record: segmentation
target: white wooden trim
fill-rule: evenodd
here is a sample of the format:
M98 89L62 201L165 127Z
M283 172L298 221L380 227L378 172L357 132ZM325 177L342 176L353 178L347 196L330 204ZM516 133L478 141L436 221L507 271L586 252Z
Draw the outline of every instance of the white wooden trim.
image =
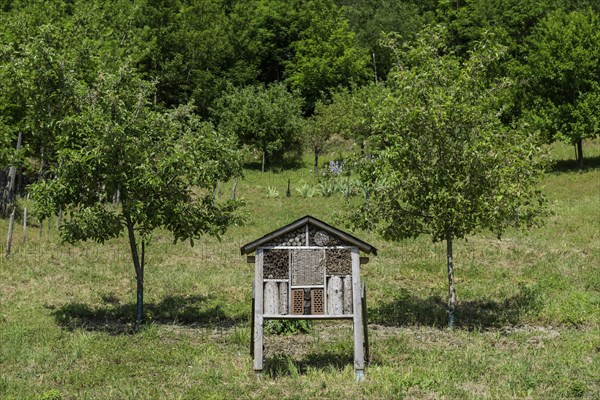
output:
M314 288L325 288L325 285L291 285L290 287L293 289L297 289Z

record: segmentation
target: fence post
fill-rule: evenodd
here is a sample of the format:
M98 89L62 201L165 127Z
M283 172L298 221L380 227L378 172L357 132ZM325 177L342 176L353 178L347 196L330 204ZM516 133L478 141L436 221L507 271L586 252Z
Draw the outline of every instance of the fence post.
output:
M12 239L13 228L14 226L15 213L15 209L13 206L13 210L10 216L10 220L8 229L8 233L6 247L6 251L5 256L7 257L10 255Z

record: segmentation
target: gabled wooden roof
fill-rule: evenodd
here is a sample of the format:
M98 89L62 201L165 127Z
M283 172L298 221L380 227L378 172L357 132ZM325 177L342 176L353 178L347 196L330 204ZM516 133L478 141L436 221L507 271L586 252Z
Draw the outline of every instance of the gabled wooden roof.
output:
M332 235L358 248L365 253L370 254L377 255L377 249L373 246L357 238L350 234L340 230L316 218L309 215L307 215L293 222L267 234L262 237L244 245L240 249L242 255L252 253L257 248L268 243L277 238L295 230L307 224L311 225Z

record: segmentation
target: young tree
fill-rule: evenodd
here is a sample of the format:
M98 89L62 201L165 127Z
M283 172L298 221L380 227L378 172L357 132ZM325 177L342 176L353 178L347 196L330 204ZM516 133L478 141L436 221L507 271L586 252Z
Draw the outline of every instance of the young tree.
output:
M375 122L376 131L373 139L379 147L359 163L359 174L371 196L368 203L354 213L353 220L360 227L375 227L386 239L397 240L428 233L434 242L447 241L447 254L449 327L454 327L456 302L454 279L453 241L487 228L500 236L508 226L531 226L539 222L544 212L544 200L535 184L542 170L533 134L503 125L499 118L503 110L500 94L507 82L501 81L488 84L486 68L501 50L490 43L483 43L464 63L452 55L443 55L444 49L440 39L444 31L440 28L428 28L413 47L407 48L404 54L397 48L398 55L406 61L391 74L389 83L392 94L383 101Z
M576 146L578 167L583 167L583 139L597 137L600 133L600 16L589 8L585 11L567 13L560 11L551 14L538 25L530 39L530 51L526 68L528 85L531 101L529 110L525 112L526 117L540 128L546 131L548 141L562 139Z
M305 138L306 142L313 152L314 157L313 170L314 175L318 177L319 168L318 166L320 154L324 151L333 135L340 133L339 121L334 109L329 105L324 104L322 101L317 101L313 115L306 121L305 128Z
M331 102L327 104L319 100L315 106L314 114L307 122L306 139L314 153L314 174L317 175L319 156L331 138L335 135L355 141L361 147L361 153L365 153L365 144L373 133L375 112L388 93L387 88L382 84L370 84L360 87L353 86L352 90L342 89L333 93Z
M238 136L241 143L251 146L262 153L262 171L264 172L267 161L273 156L280 155L285 151L296 150L301 146L301 140L300 135L302 131L301 99L288 91L283 84L273 84L266 87L262 86L250 86L242 88L234 88L227 93L218 101L215 114L219 120L218 127L219 131Z
M52 174L56 178L34 184L31 192L42 214L48 215L64 209L70 216L61 227L61 234L68 243L89 240L103 242L127 232L137 283L137 324L143 319L144 262L145 242L154 229L162 227L172 232L175 241L199 239L202 234L219 235L230 225L236 222L236 202L217 203L212 194L212 188L218 180L224 181L240 172L239 158L231 138L218 134L209 124L200 121L189 106L181 106L167 112L155 112L150 105L154 86L140 79L134 70L125 66L113 73L101 73L93 86L80 85L76 90L81 107L78 113L62 120L63 132L58 138L57 152L60 162L53 167ZM116 191L120 192L121 207L116 208L110 204Z
M359 46L349 26L349 22L343 17L342 10L336 6L333 0L309 0L300 8L299 23L307 27L299 33L299 39L290 45L295 54L292 59L286 66L286 81L292 89L299 91L305 99L307 112L311 113L318 99L327 98L332 90L340 86L348 86L352 83L362 83L370 76L369 65L369 56L367 51Z

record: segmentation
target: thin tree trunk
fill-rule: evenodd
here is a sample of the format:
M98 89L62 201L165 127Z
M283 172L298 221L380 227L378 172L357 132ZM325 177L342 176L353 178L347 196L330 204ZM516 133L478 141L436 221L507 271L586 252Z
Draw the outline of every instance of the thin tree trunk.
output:
M373 49L372 50L372 57L374 72L374 80L376 84L378 81L377 68L376 64L375 53Z
M137 286L137 303L136 324L139 328L143 318L143 302L144 274L143 266L140 262L135 235L134 225L128 212L125 212L124 215L127 227L131 253L136 274ZM144 246L142 246L142 259L144 255Z
M449 234L446 239L447 243L447 260L448 280L449 284L448 305L448 328L453 329L455 325L456 296L454 280L453 250L453 239Z
M40 167L38 179L40 179L43 177L45 164L45 149L42 145L40 159L41 159L40 163Z
M267 151L263 150L262 155L262 163L261 172L263 173L265 172L266 156L266 152Z
M350 190L350 177L349 174L347 177L346 188L345 199L347 204L349 202Z
M7 257L9 256L11 251L12 237L13 230L14 226L15 213L15 209L13 206L13 210L10 216L10 220L8 230L6 248L5 256Z
M318 166L319 154L319 150L317 146L315 146L314 149L314 173L315 177L318 176Z
M291 197L291 182L290 178L288 178L288 182L287 186L286 197Z
M236 200L236 190L238 182L238 178L236 177L234 180L232 190L232 200Z
M23 243L26 243L27 239L27 207L25 207L23 213Z
M577 167L579 168L583 168L584 164L583 153L582 139L579 139L576 144L577 151Z

